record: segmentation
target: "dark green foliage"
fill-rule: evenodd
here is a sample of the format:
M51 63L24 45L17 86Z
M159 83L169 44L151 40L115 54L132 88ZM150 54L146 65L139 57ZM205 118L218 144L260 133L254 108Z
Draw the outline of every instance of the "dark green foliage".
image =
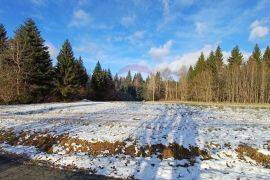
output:
M8 45L8 40L7 33L3 24L0 24L0 54L2 53L7 49Z
M39 31L35 23L32 19L28 19L16 32L14 41L19 42L18 46L22 48L21 58L24 62L23 63L23 69L26 70L24 79L26 84L27 92L22 93L22 98L26 102L37 102L44 101L44 98L49 95L52 89L52 85L53 68L48 49L49 48L44 45L44 41L45 42L41 36Z
M216 72L216 59L213 51L211 51L209 56L206 61L207 68L210 69L211 72L214 73Z
M93 93L92 98L95 100L110 100L114 99L115 86L114 84L110 70L103 70L99 62L97 62L96 66L93 73L91 81L91 86L93 90Z
M61 95L61 97L65 100L73 99L79 96L79 91L81 87L86 85L88 78L87 74L82 62L81 57L79 60L75 60L70 42L66 40L63 45L57 58L57 63L55 71L56 71L56 93Z
M230 66L234 65L239 66L242 64L243 60L243 56L241 52L240 51L238 46L237 46L234 48L233 49L231 53L231 55L228 60Z
M194 68L194 73L197 74L205 70L206 70L207 66L204 55L202 52Z
M256 44L253 51L251 58L251 60L252 60L258 63L261 62L261 52L259 47L258 44Z
M0 24L0 70L2 67L4 62L5 54L4 54L8 47L8 40L7 33L3 24Z
M215 59L217 63L219 66L223 65L223 56L222 51L220 47L221 46L218 46L215 52Z
M89 78L86 70L83 64L83 61L81 57L79 57L79 59L75 61L75 72L77 72L77 81L80 85L81 87L85 87L87 82Z
M270 67L270 49L268 45L264 53L263 57L263 61L265 61Z

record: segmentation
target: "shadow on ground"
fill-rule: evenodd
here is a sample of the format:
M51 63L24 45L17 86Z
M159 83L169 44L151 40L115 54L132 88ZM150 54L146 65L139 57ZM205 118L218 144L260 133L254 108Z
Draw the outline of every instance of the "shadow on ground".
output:
M85 172L75 172L64 170L55 169L47 167L27 164L22 159L18 158L15 159L0 155L0 179L11 180L24 180L22 179L33 180L39 179L41 180L45 179L62 180L67 179L71 180L82 179L92 179L111 180L115 180L115 178L111 178L103 176L97 175L90 175L89 173Z

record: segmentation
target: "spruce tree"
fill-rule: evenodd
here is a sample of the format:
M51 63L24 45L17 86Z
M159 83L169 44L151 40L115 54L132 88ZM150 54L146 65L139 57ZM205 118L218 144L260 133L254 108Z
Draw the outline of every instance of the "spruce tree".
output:
M4 62L5 54L4 54L8 47L8 40L7 33L3 24L0 24L0 70L2 67Z
M261 61L261 52L259 47L258 44L256 44L253 51L251 58L251 60L256 61L254 62L260 63Z
M235 65L240 66L242 64L243 60L243 56L241 52L240 51L238 46L237 46L234 48L233 49L231 53L231 55L228 60L229 64L229 66Z
M25 48L23 54L25 61L25 69L28 71L25 79L28 86L28 93L32 101L44 101L44 97L48 95L52 89L53 81L52 83L53 69L52 62L49 55L48 48L44 44L44 40L41 36L40 32L37 27L35 23L32 19L28 19L19 29L16 33L18 36L22 36L24 44L21 44L22 48L25 44Z
M89 78L89 77L85 68L83 64L83 61L81 57L79 57L79 59L75 61L75 67L76 75L78 83L81 87L86 87L87 82Z
M217 67L218 71L219 71L222 66L224 65L223 60L223 56L222 51L220 47L221 46L218 46L215 52L215 63Z
M264 53L263 57L263 61L265 61L270 67L270 49L268 45Z
M63 45L58 56L57 55L56 75L56 92L58 93L66 100L74 98L78 93L80 86L81 82L78 82L78 78L76 68L76 63L70 42L66 40Z
M15 32L14 38L10 40L10 46L13 48L9 48L8 64L14 67L15 74L17 81L16 86L18 98L21 103L37 102L44 101L46 97L48 97L52 89L53 85L52 77L53 75L53 68L48 49L44 44L44 40L41 36L40 32L37 27L35 23L32 19L27 19L24 24L19 27Z
M1 54L7 49L8 45L8 40L7 33L3 24L0 24L0 54Z
M205 58L203 53L201 53L200 57L199 57L197 62L194 68L194 72L196 75L205 70L206 70L206 65Z
M93 90L94 94L93 98L96 100L104 100L105 98L105 94L107 86L107 80L106 80L108 76L107 75L106 71L102 70L101 66L99 61L98 61L93 72L92 78L91 81L91 86Z
M213 74L216 72L216 68L215 55L213 51L211 51L209 56L206 61L206 63L208 67Z
M126 78L126 85L129 86L132 84L132 78L131 71L129 70L127 75Z

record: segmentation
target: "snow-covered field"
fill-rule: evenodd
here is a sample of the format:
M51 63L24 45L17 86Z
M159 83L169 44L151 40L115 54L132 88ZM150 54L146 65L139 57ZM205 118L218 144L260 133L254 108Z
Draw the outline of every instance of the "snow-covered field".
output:
M252 108L208 106L194 106L175 104L120 102L77 102L73 103L39 104L31 105L0 106L0 152L11 153L29 156L33 161L47 162L56 167L78 169L113 177L143 179L257 179L270 179L270 108Z

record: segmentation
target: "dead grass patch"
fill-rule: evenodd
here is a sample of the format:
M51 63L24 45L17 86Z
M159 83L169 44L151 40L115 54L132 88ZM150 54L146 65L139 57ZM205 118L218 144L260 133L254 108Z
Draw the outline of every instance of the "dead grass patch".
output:
M245 144L241 144L243 145L239 145L239 146L236 150L236 151L238 154L239 159L246 160L245 156L249 157L257 163L266 167L270 167L270 155L266 155L262 153L258 152L258 150L249 146Z

